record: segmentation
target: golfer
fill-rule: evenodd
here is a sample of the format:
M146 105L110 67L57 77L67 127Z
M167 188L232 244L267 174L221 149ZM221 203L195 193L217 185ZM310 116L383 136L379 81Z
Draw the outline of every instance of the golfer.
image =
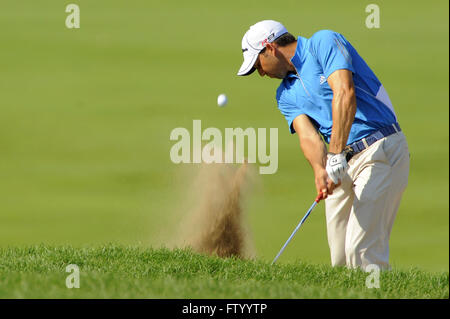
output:
M278 107L286 119L291 133L297 133L302 151L314 171L317 193L322 193L325 200L328 242L333 266L345 265L350 268L365 268L369 265L376 265L383 269L389 269L389 238L402 195L407 185L409 170L409 152L407 143L386 90L373 72L343 35L329 30L318 31L309 38L293 37L280 22L265 20L252 25L242 38L243 63L238 72L240 76L248 75L257 70L260 75L283 80L275 93Z

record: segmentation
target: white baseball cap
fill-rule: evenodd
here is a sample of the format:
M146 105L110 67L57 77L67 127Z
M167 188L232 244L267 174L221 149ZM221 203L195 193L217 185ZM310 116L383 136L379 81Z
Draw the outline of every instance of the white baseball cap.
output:
M241 76L249 75L255 71L254 65L259 54L265 47L265 44L272 42L282 35L288 32L286 28L279 22L271 20L263 20L251 26L249 30L245 34L242 39L242 49L244 60L237 74Z

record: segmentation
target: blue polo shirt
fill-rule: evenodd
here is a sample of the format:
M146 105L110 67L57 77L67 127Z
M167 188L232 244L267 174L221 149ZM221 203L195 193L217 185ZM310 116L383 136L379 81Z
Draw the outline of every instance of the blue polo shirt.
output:
M332 103L333 93L327 81L328 77L335 71L341 69L346 69L352 71L356 97L357 108L347 145L367 136L381 128L397 122L396 116L390 100L382 84L353 47L341 34L328 30L321 30L308 39L303 37L298 37L296 52L291 60L298 74L290 73L284 78L277 90L276 97L279 109L286 119L291 133L296 133L291 123L298 115L306 114L324 138L329 144L332 128Z

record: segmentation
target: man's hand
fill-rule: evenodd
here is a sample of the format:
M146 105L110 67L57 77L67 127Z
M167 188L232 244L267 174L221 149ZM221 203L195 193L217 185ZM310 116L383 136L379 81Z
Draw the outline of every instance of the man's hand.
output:
M332 195L333 191L336 187L340 186L340 182L339 184L334 184L332 180L328 177L327 171L325 169L322 169L315 171L315 183L316 189L318 194L322 193L322 199L326 199L328 195Z
M346 171L348 166L345 154L346 153L342 152L338 154L328 154L328 157L326 167L326 173L327 171L329 177L333 182L335 184L339 184L342 179Z

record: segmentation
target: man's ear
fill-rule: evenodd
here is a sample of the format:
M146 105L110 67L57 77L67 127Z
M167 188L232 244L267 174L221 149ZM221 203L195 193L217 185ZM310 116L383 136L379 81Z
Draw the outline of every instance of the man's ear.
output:
M269 55L275 56L276 54L276 47L274 43L266 43L266 52L268 52L271 54Z

